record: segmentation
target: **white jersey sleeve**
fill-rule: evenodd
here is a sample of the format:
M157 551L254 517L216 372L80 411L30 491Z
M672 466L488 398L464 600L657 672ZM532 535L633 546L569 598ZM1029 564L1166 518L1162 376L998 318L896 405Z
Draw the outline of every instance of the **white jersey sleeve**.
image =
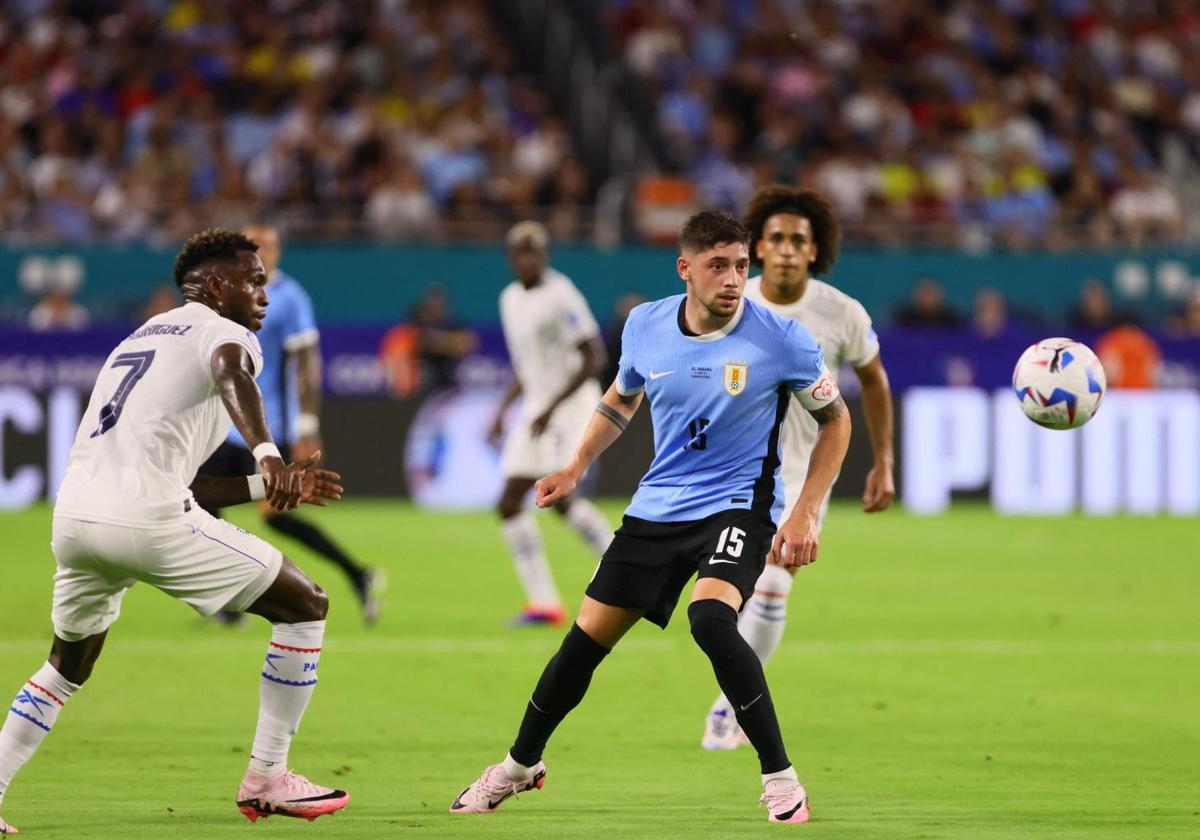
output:
M202 333L198 342L199 360L211 377L211 360L217 348L225 344L236 344L247 350L251 359L255 377L261 373L263 365L263 351L256 335L244 327L224 318L218 318L205 323L201 328Z
M598 338L600 334L599 326L590 310L584 297L575 286L568 281L557 285L562 308L562 316L566 324L566 336L568 341L575 346L594 338Z
M846 340L844 352L845 362L856 369L872 361L880 353L880 344L869 315L860 302L852 298L847 298L846 317Z

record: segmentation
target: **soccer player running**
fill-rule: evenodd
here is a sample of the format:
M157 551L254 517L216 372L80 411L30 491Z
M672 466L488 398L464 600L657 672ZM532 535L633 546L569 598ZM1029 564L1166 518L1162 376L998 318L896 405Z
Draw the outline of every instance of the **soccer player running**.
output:
M770 821L805 822L809 816L808 798L786 753L772 700L758 657L737 631L737 613L752 592L768 553L784 567L802 566L817 560L819 508L842 463L850 435L849 415L815 341L803 327L743 298L749 265L749 232L725 212L705 211L689 218L680 230L677 269L687 293L635 307L625 325L618 377L597 407L577 451L565 468L537 482L537 503L545 508L571 492L587 467L621 434L646 396L651 404L656 454L586 592L578 618L538 680L509 754L463 791L450 807L451 813L489 813L513 794L544 786L543 750L557 725L582 700L595 669L628 630L642 617L665 628L686 583L696 574L688 614L693 638L710 660L719 685L736 706L740 723L758 752ZM775 529L784 502L777 477L779 428L793 397L811 413L819 427L805 482L790 516Z
M831 204L818 193L776 185L761 189L749 203L745 223L751 234L751 250L762 267L762 276L748 279L745 296L780 316L801 323L822 347L827 365L836 372L845 364L852 366L861 384L863 404L875 462L867 477L862 507L867 513L885 510L895 498L892 400L887 374L881 361L879 343L866 310L858 301L811 275L828 273L837 259L840 232ZM739 621L739 629L765 667L783 636L787 602L796 568L768 562ZM808 413L793 405L784 421L781 434L785 516L791 512L801 494L820 428ZM702 746L711 750L732 749L746 742L729 699L722 693L714 702L707 717ZM830 505L828 492L822 502L816 524L819 531Z
M537 479L561 467L586 428L601 393L595 377L603 370L607 359L599 328L582 295L566 276L548 267L549 233L542 224L526 220L515 225L505 237L514 279L501 293L499 306L503 331L515 374L489 431L489 439L495 446L503 435L503 419L511 403L523 393L524 401L518 417L503 445L501 467L506 480L497 506L505 539L526 598L524 610L512 621L512 625L563 624L566 616L534 515L525 506L525 498ZM564 493L553 506L599 556L607 549L613 534L610 523L591 501Z
M323 449L318 422L322 389L319 335L310 298L298 281L278 268L282 251L278 230L271 225L257 224L245 228L242 233L259 245L258 254L267 273L271 307L257 336L264 355L259 381L269 428L285 460L304 461ZM290 513L276 509L264 500L257 505L266 525L278 533L293 538L336 565L346 575L358 599L367 624L378 620L385 581L382 571L361 567L318 526ZM256 461L237 427L198 470L201 476L238 477L256 472ZM228 624L239 620L242 614L222 611L217 616ZM205 507L214 516L221 517L220 507Z
M201 505L221 507L263 498L280 511L342 497L338 474L314 467L318 455L286 465L272 439L255 379L264 362L254 331L260 330L267 305L267 274L252 241L234 231L213 229L191 236L177 256L174 273L185 303L152 318L118 345L105 362L80 425L54 509L51 545L57 561L52 604L53 640L48 660L19 690L0 732L0 805L13 778L51 730L64 705L89 678L126 591L138 581L145 581L208 616L222 608L253 613L271 621L272 633L261 675L259 715L248 768L237 793L237 807L252 821L273 814L311 819L346 807L349 794L312 783L287 769L288 748L315 687L328 603L326 594L273 546L207 513ZM232 420L251 447L262 473L234 478L195 477L197 467L227 435ZM17 832L0 818L0 834Z

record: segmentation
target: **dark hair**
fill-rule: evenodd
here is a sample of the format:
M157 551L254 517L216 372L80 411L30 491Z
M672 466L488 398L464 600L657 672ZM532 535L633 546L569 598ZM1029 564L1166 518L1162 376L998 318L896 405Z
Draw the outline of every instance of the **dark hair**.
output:
M753 197L747 209L745 224L751 235L751 254L753 258L756 243L762 238L765 224L771 216L779 214L797 215L807 219L811 227L813 239L817 249L817 256L809 268L814 273L820 275L828 271L836 262L840 243L841 233L832 205L823 195L813 191L803 190L776 184L762 189Z
M749 245L750 237L749 231L732 215L722 210L705 210L694 214L687 219L681 228L678 237L678 247L681 251L686 250L701 252L719 245L738 242Z
M176 258L174 269L174 279L178 286L182 287L189 273L197 267L210 260L234 260L238 251L258 252L258 243L241 233L223 228L210 228L195 234L186 241Z

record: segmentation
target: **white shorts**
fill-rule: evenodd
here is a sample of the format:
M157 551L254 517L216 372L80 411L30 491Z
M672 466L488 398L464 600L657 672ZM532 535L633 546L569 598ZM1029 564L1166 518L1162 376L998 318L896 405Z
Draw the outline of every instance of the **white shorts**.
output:
M790 516L804 482L803 476L798 479L790 482L784 481L785 492L784 497L784 510L779 524L781 525ZM819 533L823 526L824 521L828 513L831 501L832 491L832 486L825 496L820 507L816 524ZM794 488L794 494L790 491Z
M538 414L523 408L504 442L501 459L501 469L505 478L540 478L564 468L573 455L602 395L596 380L589 380L555 410L546 429L536 438L530 433L530 425Z
M51 545L58 565L54 580L52 615L55 634L66 641L75 641L107 630L117 619L124 594L135 582L143 581L184 602L206 617L222 609L245 611L272 585L280 570L283 557L279 549L197 507L162 526L141 528L85 521L54 516Z

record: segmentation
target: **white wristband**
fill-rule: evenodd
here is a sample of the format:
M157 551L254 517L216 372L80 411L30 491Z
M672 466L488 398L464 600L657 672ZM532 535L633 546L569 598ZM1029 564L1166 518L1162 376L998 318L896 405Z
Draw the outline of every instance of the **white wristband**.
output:
M266 498L266 488L265 477L261 474L248 475L247 478L251 500L260 500Z
M298 415L296 423L296 434L301 438L314 436L318 434L320 422L317 414L305 412Z
M271 442L263 442L258 445L251 451L256 463L260 463L264 458L271 456L282 459L281 453L275 444Z

